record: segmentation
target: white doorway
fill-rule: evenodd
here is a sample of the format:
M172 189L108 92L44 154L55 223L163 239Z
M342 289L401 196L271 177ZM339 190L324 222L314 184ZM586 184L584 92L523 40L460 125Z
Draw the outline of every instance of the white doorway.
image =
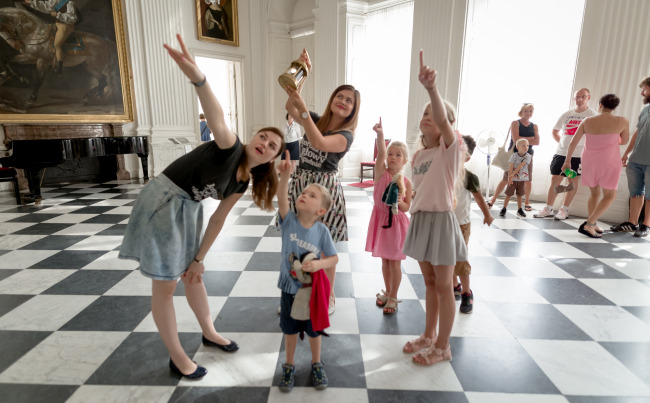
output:
M220 59L209 57L196 56L195 60L201 71L204 72L210 84L212 90L219 101L224 111L224 116L232 131L239 135L242 142L246 140L240 136L244 131L243 126L243 120L239 113L242 109L241 82L241 63L229 60ZM200 102L197 99L198 105L199 113L203 112Z

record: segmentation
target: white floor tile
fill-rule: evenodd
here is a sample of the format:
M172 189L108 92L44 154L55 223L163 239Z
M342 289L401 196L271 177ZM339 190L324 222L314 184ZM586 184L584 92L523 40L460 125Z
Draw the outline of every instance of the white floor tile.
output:
M650 342L650 326L638 318L627 311L617 306L570 305L555 305L555 307L592 338L596 341L603 342Z
M444 362L428 367L418 366L412 362L411 354L402 353L401 347L415 336L371 335L361 335L361 344L367 387L373 389L458 391L462 391L462 387L454 372L450 362Z
M650 387L637 378L635 374L628 369L596 342L566 341L536 340L519 340L520 343L545 373L564 395L611 396L650 396Z
M261 272L243 271L232 290L229 296L240 297L280 297L281 293L280 289L277 286L279 272Z
M179 333L183 332L190 333L202 333L202 330L195 315L189 305L185 296L173 296L174 309ZM208 302L211 316L214 322L225 303L228 297L212 297L208 296ZM134 330L136 332L158 332L151 313L149 313Z
M129 332L70 332L60 331L51 335L17 361L0 375L0 382L79 385L85 382L124 339L128 336Z
M569 274L563 270L544 258L526 258L524 263L521 258L513 257L498 257L497 259L503 263L507 268L520 277L547 278L574 278Z
M0 281L0 294L13 294L36 295L48 289L60 281L76 272L75 270L59 270L51 269L45 270L41 269L33 270L26 269Z
M208 374L199 381L181 380L179 386L205 387L209 386L228 387L256 386L260 387L271 386L275 371L282 339L282 333L222 333L224 337L234 340L241 346L246 346L233 353L225 353L215 348L200 346L193 359L208 369Z
M650 294L648 286L643 284L636 280L618 279L579 279L584 283L611 301L620 306L650 306Z
M37 295L0 318L0 329L5 330L22 330L53 331L57 330L84 309L98 298L98 296L70 295Z
M24 269L30 267L59 252L56 250L13 250L1 256L0 261L0 269Z

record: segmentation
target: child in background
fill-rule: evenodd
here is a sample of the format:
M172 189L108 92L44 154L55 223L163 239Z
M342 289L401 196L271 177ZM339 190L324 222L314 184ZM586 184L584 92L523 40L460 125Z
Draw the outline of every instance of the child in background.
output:
M377 135L377 155L374 176L374 205L369 224L365 251L372 252L372 256L382 258L382 271L385 287L377 296L376 306L383 307L383 314L393 314L397 309L397 304L402 301L397 300L397 293L402 279L401 263L406 257L402 250L409 224L409 218L405 213L409 210L411 202L412 186L410 181L403 174L403 168L408 160L408 151L405 144L397 141L391 142L387 150L385 144L381 118L379 122L373 128ZM397 200L398 210L395 214L392 210L394 206L388 206L381 199L386 190L393 182L395 176L402 177L396 182L399 189Z
M311 384L318 390L323 390L329 385L323 364L320 359L321 343L321 335L317 332L329 326L328 311L327 313L330 290L330 283L323 269L336 266L338 260L337 253L328 228L319 220L331 208L332 200L327 189L317 184L308 185L296 200L296 214L289 209L288 184L292 169L289 151L284 152L286 157L279 165L280 180L277 191L279 217L282 234L282 260L278 286L282 290L281 301L280 326L285 336L286 361L282 366L282 373L279 387L282 392L290 392L294 385L295 368L294 357L297 344L298 333L307 332L312 353ZM321 258L302 264L302 270L312 274L312 291L310 305L310 319L304 321L291 318L292 307L297 291L304 286L291 276L291 256L302 256L309 251Z
M459 223L466 245L468 245L471 229L470 210L471 212L471 199L473 195L477 204L480 208L484 216L484 224L491 225L494 219L489 211L489 207L485 201L480 191L480 186L478 177L467 169L465 170L464 187L457 198L457 204L454 211ZM473 293L470 287L470 282L471 266L468 261L457 261L454 270L454 294L461 299L460 312L467 314L472 312L473 308ZM464 162L469 161L477 144L471 136L462 136L468 151ZM460 284L458 280L460 277Z
M516 192L518 208L517 216L524 218L527 217L522 208L522 197L525 193L525 182L529 181L528 166L532 159L531 155L527 153L528 147L528 140L521 138L516 142L517 152L512 154L509 160L508 183L505 193L505 197L503 207L499 214L502 217L506 216L507 206L512 195Z
M426 108L420 123L424 148L417 151L414 155L412 164L413 184L417 194L414 198L411 209L411 220L404 246L404 253L418 261L426 287L426 320L424 333L414 340L406 342L402 350L407 353L414 353L413 360L416 364L431 365L452 359L449 341L455 314L455 302L453 288L453 275L456 261L467 261L467 249L461 233L459 224L453 211L455 186L463 168L464 143L451 125L455 122L455 114L452 107L443 101L436 87L436 72L423 64L423 51L420 51L420 67L419 80L427 91L431 102ZM439 319L439 334L435 335Z

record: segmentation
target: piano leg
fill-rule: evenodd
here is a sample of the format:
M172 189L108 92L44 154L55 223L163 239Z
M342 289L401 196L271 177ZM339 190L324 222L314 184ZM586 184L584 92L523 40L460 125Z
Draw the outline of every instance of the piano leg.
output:
M140 158L141 162L143 171L143 175L146 183L149 179L148 170L148 154L143 154L139 153L137 154Z
M29 196L23 197L23 203L29 203L33 202L37 205L40 205L42 200L41 189L41 180L44 174L44 169L40 168L33 169L25 168L25 175L27 179L30 192Z

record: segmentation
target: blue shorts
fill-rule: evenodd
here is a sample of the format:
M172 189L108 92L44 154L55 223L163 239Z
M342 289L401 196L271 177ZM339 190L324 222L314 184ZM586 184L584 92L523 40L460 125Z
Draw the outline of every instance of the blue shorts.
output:
M639 164L628 161L626 172L630 197L637 197L645 195L645 186L650 183L650 165Z
M304 331L308 336L314 338L321 335L313 330L311 320L301 321L293 319L290 315L295 295L282 292L281 298L280 328L284 334L291 335Z

